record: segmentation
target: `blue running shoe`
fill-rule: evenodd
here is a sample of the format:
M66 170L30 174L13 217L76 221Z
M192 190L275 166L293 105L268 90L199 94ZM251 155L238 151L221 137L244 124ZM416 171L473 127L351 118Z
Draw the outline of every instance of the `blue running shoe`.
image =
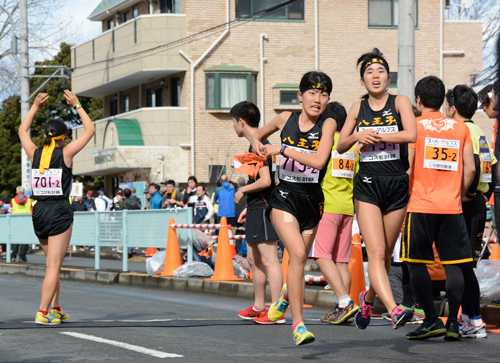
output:
M367 293L367 291L365 291L361 293L359 298L360 302L360 306L354 320L356 325L359 329L366 329L370 322L370 318L371 312L374 303L370 304L365 301L365 297Z

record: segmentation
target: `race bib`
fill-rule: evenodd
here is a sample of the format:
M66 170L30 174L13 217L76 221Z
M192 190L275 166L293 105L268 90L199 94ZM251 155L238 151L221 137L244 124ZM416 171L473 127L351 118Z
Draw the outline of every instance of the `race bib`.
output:
M318 183L319 179L319 172L318 170L308 166L305 166L293 159L282 155L280 163L279 178L284 181L296 183ZM304 153L312 154L316 154L316 151L303 149L290 146L286 146L290 149Z
M378 143L370 146L365 151L361 153L359 161L362 162L376 162L385 161L400 160L400 155L399 144L383 142ZM397 125L391 126L365 127L359 127L359 131L372 130L378 131L378 134L387 134L399 132L399 129Z
M354 179L354 165L355 167L354 153L350 152L345 152L347 153L340 154L336 151L332 151L332 177L340 177Z
M480 136L479 140L480 150L479 149L481 156L483 165L481 178L481 182L488 183L492 182L492 163L490 151L489 146L486 140L485 136Z
M460 140L453 140L434 138L426 137L425 140L424 168L442 170L457 171L458 169L459 156Z
M44 173L40 173L38 169L32 169L32 187L34 196L63 196L62 183L62 169L45 169Z

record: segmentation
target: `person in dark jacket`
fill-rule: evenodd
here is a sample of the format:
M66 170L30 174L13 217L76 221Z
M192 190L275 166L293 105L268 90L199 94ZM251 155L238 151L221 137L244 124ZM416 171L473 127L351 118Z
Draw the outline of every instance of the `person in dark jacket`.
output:
M88 205L83 201L83 197L82 196L78 196L77 195L76 200L73 201L72 206L72 207L75 212L79 212L88 211Z
M189 207L193 207L194 209L194 205L191 203L189 201L191 197L195 197L197 194L197 183L198 185L197 178L194 176L190 176L188 179L188 187L183 195L183 203Z
M116 194L117 200L118 198L118 203L115 204L115 210L139 210L140 208L139 204L134 200L130 198L131 194L131 190L127 188L128 189L125 189L121 192Z
M226 217L227 223L232 226L236 226L237 219L236 218L235 204L234 200L235 192L234 190L227 181L222 184L222 190L217 193L215 197L215 201L219 206L217 214L220 218L222 217Z

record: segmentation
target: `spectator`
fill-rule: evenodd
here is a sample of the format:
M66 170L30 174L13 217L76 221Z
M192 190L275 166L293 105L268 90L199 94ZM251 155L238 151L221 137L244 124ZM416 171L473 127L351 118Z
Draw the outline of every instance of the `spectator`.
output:
M186 187L181 187L179 191L182 197L183 198L186 191L187 190Z
M84 202L83 201L83 197L81 196L77 196L75 200L73 201L72 205L73 211L78 212L88 211L89 210L88 205Z
M222 186L223 189L217 193L215 197L215 201L219 206L217 214L219 218L226 217L227 223L232 226L236 226L237 221L236 216L235 204L234 199L235 193L234 189L229 184L227 176L225 176L225 179L221 178Z
M140 198L136 195L136 191L135 187L132 186L130 189L131 194L129 198L137 202L139 205L140 207L142 204L142 202Z
M111 205L111 200L105 196L105 194L103 190L100 190L96 193L98 193L98 197L94 200L94 203L97 211L106 211Z
M5 204L5 200L4 198L0 196L0 215L4 214L8 214L8 208Z
M235 191L237 188L237 187L234 182L230 180L229 183L232 189L233 188Z
M191 198L196 196L197 194L197 180L195 176L190 176L188 179L188 186L183 196L183 203L189 207L195 207L189 201Z
M237 217L241 215L241 213L247 206L247 201L248 197L246 193L241 199L239 204L235 205L236 215ZM236 191L238 191L242 188L247 184L247 179L243 177L240 177L237 182L238 187ZM240 227L244 225L241 223L237 223L235 226ZM236 241L239 242L241 241Z
M175 188L175 181L171 180L167 180L169 181L164 182L166 186L166 192L164 196L163 203L163 208L166 209L181 207L184 207L184 203L182 201L182 195L179 194Z
M115 206L115 210L139 210L140 208L139 204L134 200L130 198L131 194L131 190L129 189L123 189L125 190L120 190L116 195L118 202Z
M160 187L159 185L155 183L151 183L149 186L149 192L150 196L149 199L150 205L150 209L161 209L162 205L162 198L160 194Z
M167 193L167 181L165 180L160 183L161 185L161 190L160 194L163 199L165 198L165 194Z
M210 199L206 194L206 188L204 184L199 184L196 188L196 194L189 199L189 204L194 205L194 223L209 223L210 218L212 217L214 212L212 203L211 203Z
M12 208L12 214L32 214L32 204L31 199L27 197L24 193L24 187L20 186L16 188L16 197L12 198L10 204ZM27 262L27 258L26 255L29 248L29 244L22 244L20 247L19 244L12 244L12 261L15 262L19 250L19 262Z
M112 201L111 206L109 209L110 210L117 210L117 208L116 207L119 202L120 201L122 200L124 196L123 189L121 188L117 188L115 191L115 195Z
M146 188L144 192L145 200L145 209L147 210L151 209L150 203L149 198L150 200L150 195L149 188L147 188L147 190Z
M92 190L88 190L90 191L87 191L87 198L86 202L88 209L88 211L96 211L95 200L93 197L95 192L92 191Z
M219 206L215 201L215 197L219 191L220 192L223 189L221 180L219 180L221 179L217 180L217 188L214 189L216 190L212 193L212 197L211 199L214 206L214 221L215 223L219 223L219 217L217 214L217 213L219 210ZM225 177L225 175L224 174L221 178Z

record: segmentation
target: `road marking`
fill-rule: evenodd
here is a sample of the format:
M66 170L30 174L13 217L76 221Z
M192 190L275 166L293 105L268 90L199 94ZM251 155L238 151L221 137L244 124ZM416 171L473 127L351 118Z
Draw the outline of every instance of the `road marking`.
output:
M112 340L97 337L90 335L73 332L62 332L62 334L78 338L111 345L125 349L145 354L158 358L171 358L184 357L181 355L171 353L167 353L134 345Z
M91 322L100 323L122 322L135 323L162 322L181 321L199 321L228 320L226 321L234 320L238 320L244 321L240 319L230 318L187 318L183 319L160 319L138 320L84 320L86 319L80 320L74 320L70 322L63 324L68 327L73 323L87 323ZM22 321L22 323L29 324L33 324L33 320L28 321ZM16 322L4 322L1 324L13 324ZM320 319L315 319L318 320Z

